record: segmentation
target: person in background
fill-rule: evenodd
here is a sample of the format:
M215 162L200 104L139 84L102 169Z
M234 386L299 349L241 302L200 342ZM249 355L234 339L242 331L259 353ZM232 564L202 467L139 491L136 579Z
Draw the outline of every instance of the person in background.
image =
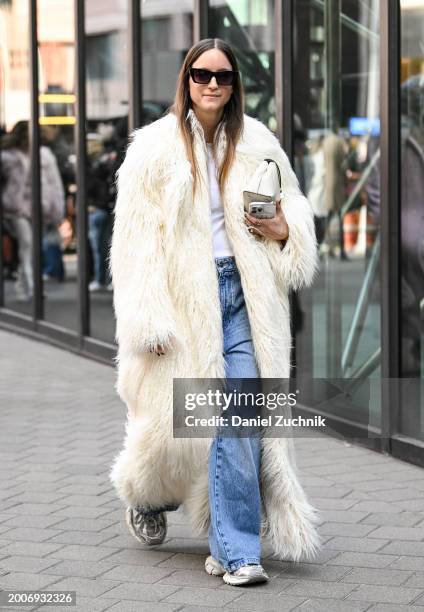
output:
M23 302L32 299L34 286L33 280L32 249L33 240L32 231L32 199L31 194L28 121L19 121L13 128L10 134L4 137L1 150L2 196L3 217L17 241L19 262L17 278L15 287L17 299ZM41 145L40 150L42 219L44 231L52 231L62 219L64 214L64 191L55 157L47 147Z
M88 136L87 146L88 156L87 191L88 209L89 217L88 221L89 229L88 235L93 257L94 269L94 277L89 284L89 292L96 292L112 288L107 262L108 251L112 232L111 201L109 190L109 182L114 175L109 167L108 160L109 156L99 135L94 133Z

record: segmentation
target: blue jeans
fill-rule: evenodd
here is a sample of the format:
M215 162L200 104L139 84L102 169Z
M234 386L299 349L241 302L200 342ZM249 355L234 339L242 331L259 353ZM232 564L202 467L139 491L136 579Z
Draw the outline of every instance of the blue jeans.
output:
M261 441L259 437L235 437L221 436L218 432L211 445L209 464L209 498L211 521L208 537L211 554L217 560L229 571L234 571L244 565L251 563L259 564L261 553L260 536L261 514L260 477ZM239 273L233 256L215 259L218 276L224 341L225 372L226 378L259 378L259 373L253 350L250 327Z
M89 213L88 222L88 236L92 252L94 265L94 279L102 285L110 283L110 277L107 264L108 252L112 231L112 219L110 213L101 209L97 209Z
M216 559L229 571L234 571L244 565L251 563L259 564L261 555L260 534L261 514L260 477L261 441L259 437L234 437L222 436L218 433L211 444L209 460L209 500L211 519L208 537L211 555ZM219 286L224 342L225 372L226 378L260 378L253 350L250 327L239 274L234 257L216 258L216 264ZM160 512L176 510L178 506L168 505L160 508L148 509L138 508L149 514L156 514Z

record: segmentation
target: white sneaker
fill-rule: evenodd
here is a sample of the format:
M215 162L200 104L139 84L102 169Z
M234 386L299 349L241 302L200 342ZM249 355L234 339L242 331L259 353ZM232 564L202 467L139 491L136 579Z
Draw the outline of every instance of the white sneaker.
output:
M219 576L223 576L226 572L225 568L220 564L220 562L210 555L211 556L208 556L205 562L205 568L206 572L210 575Z
M102 286L98 281L94 280L89 283L88 288L90 292L95 292L100 291L102 290Z
M227 584L234 586L240 586L248 584L266 582L270 579L268 575L260 564L245 565L233 572L226 572L223 577L223 581Z
M205 562L205 570L209 575L222 576L225 583L234 586L241 586L247 584L266 582L270 579L262 566L258 564L254 565L245 565L233 572L227 572L220 562L210 555L207 558Z

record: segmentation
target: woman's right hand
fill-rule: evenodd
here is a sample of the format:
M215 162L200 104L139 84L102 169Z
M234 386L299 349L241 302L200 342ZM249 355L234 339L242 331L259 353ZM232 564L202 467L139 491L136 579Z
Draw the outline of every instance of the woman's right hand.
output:
M166 353L165 352L163 345L159 344L154 347L155 348L150 349L150 352L154 352L159 356L160 356Z

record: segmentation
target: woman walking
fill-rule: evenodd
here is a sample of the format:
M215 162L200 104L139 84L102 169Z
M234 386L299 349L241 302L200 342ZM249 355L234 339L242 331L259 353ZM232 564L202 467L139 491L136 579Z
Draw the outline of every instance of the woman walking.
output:
M311 283L318 263L312 210L302 194L287 158L274 135L262 123L243 114L243 93L237 62L230 45L219 39L204 39L189 49L179 75L174 103L165 116L135 132L118 175L118 191L109 264L114 282L118 375L116 389L128 408L125 445L112 466L111 479L120 498L126 503L128 528L138 540L148 544L160 544L166 536L166 513L183 506L197 535L208 535L211 555L205 560L206 571L235 586L269 579L260 562L260 537L269 537L275 554L281 558L313 558L319 547L316 512L307 500L297 476L291 438L251 437L173 438L173 378L289 378L290 369L290 329L288 291ZM275 218L259 220L244 213L242 192L264 158L276 160L282 176L282 191Z

